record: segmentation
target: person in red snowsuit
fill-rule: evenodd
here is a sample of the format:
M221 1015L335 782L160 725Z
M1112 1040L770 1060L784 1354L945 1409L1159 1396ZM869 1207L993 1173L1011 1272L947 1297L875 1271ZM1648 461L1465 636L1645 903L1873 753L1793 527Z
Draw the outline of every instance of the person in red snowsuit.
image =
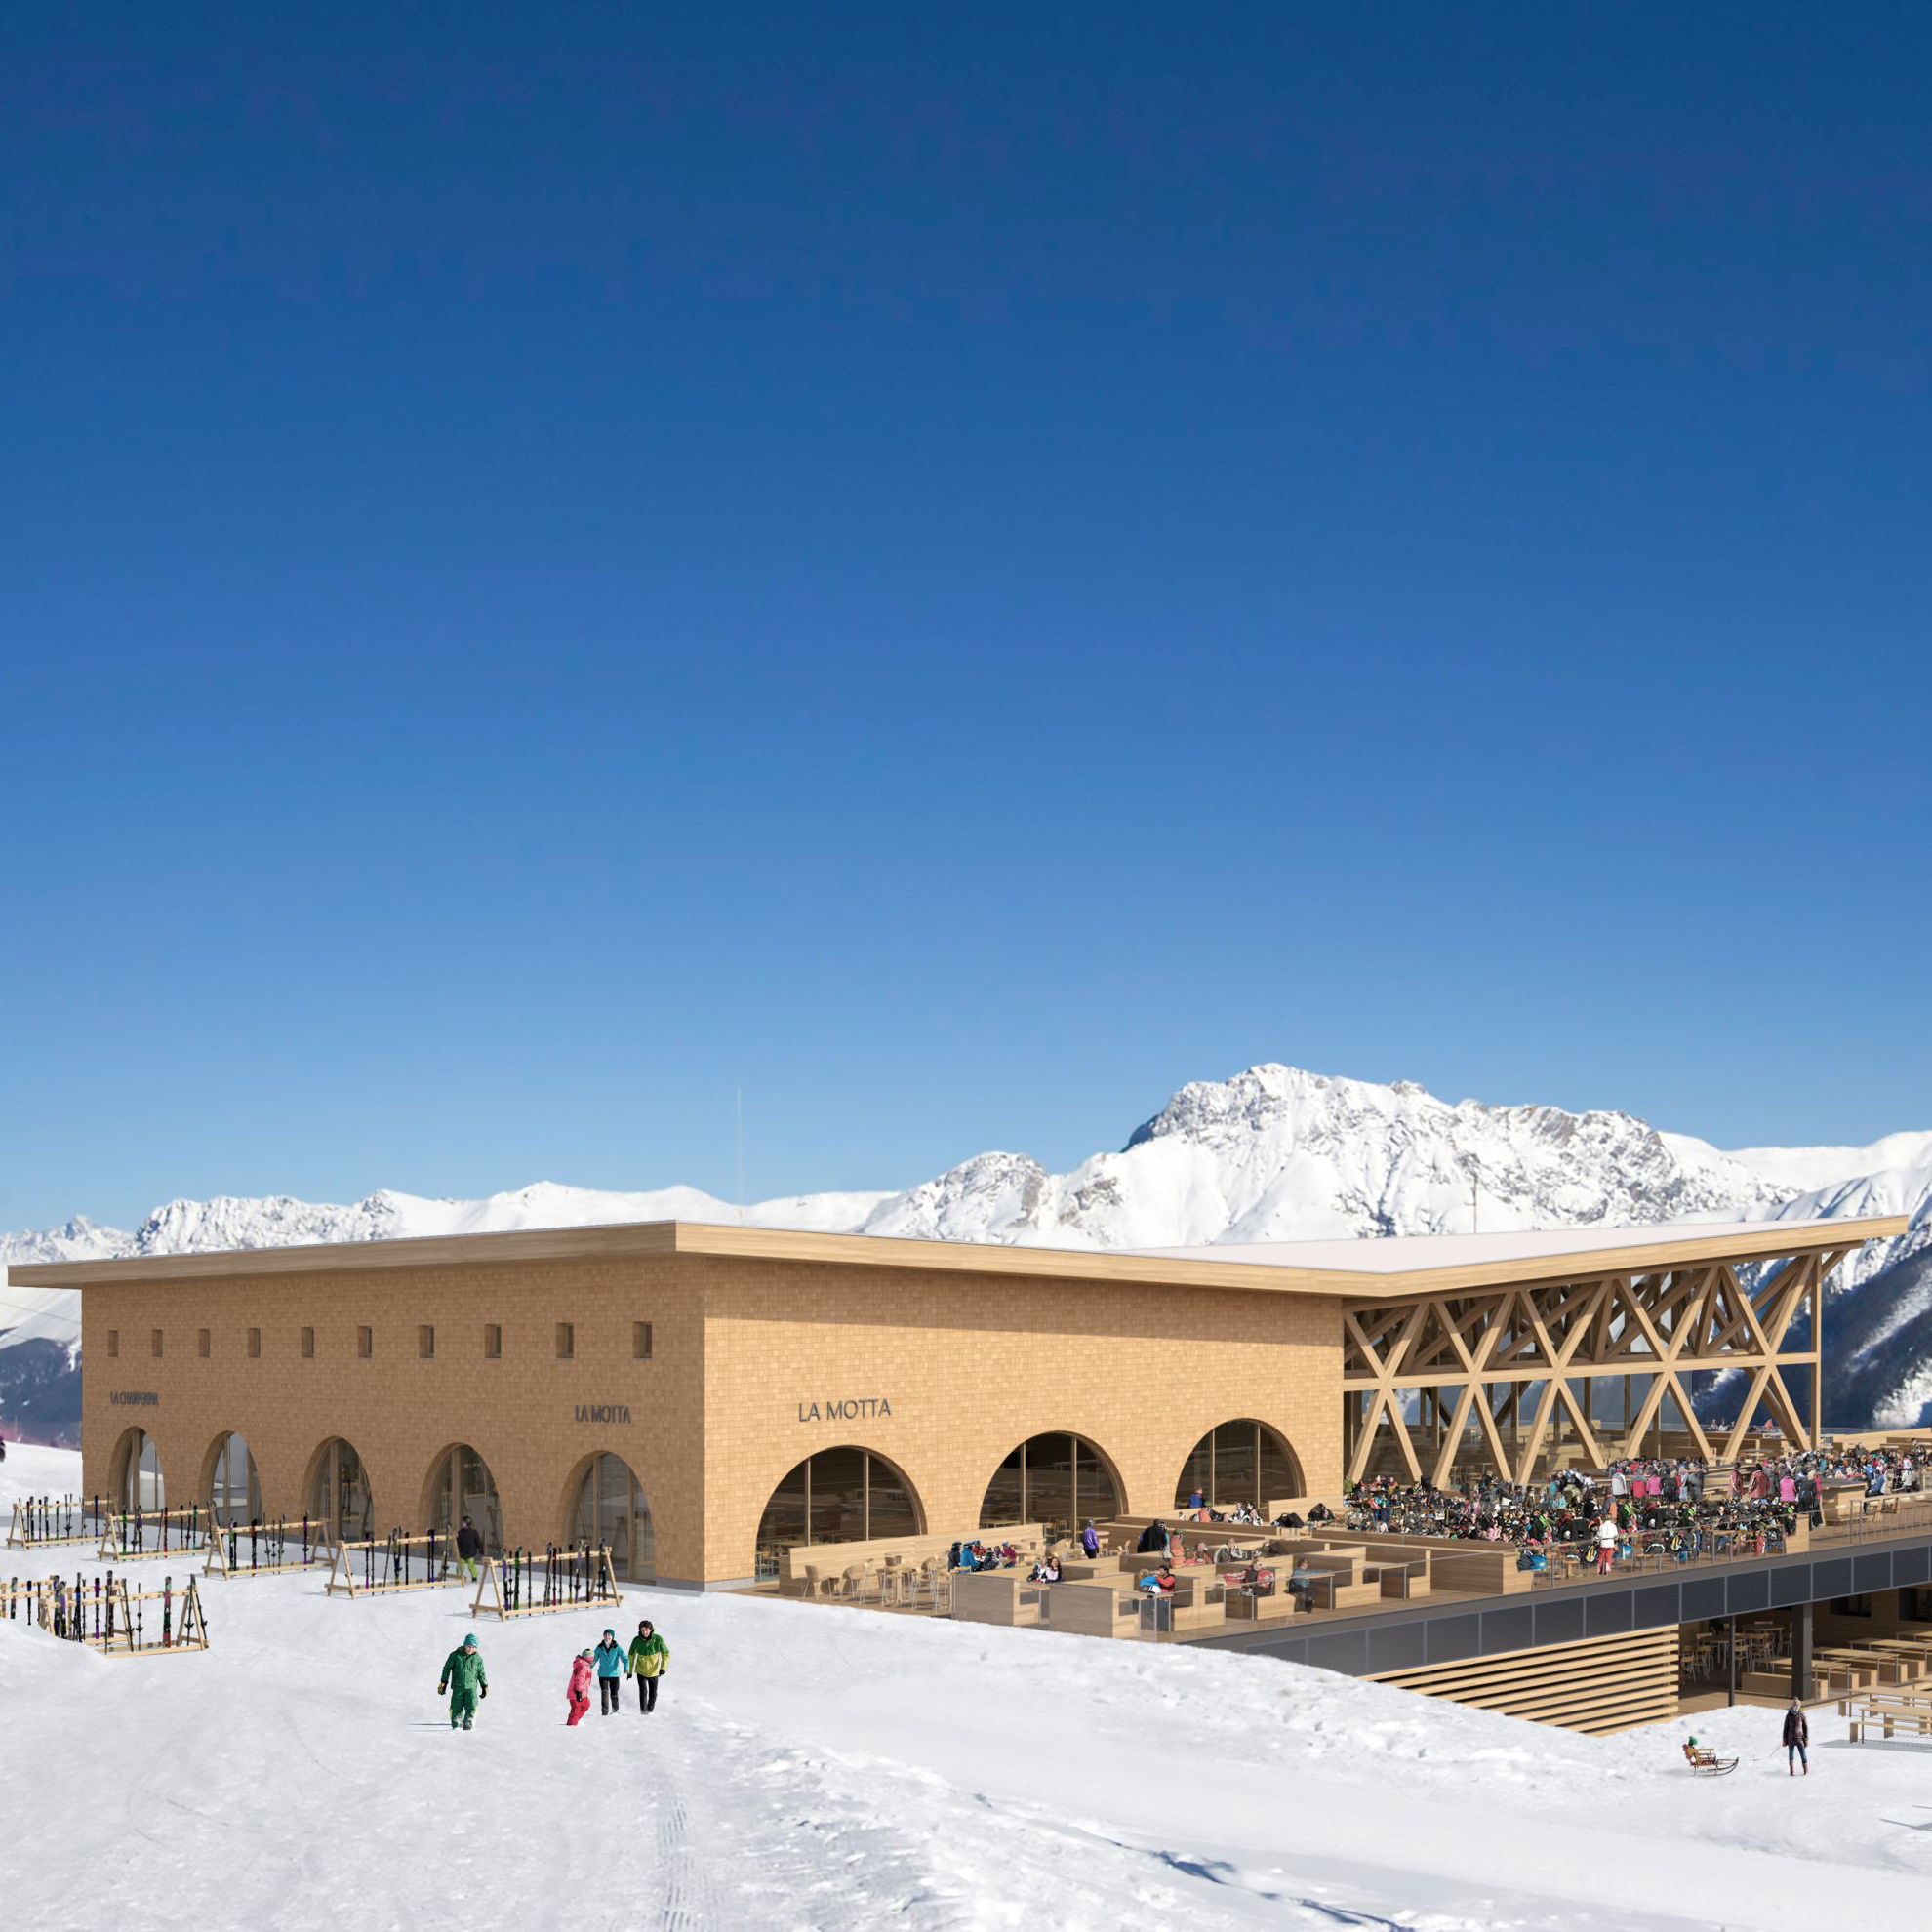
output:
M576 1726L589 1708L589 1687L593 1679L594 1671L592 1653L586 1650L580 1653L574 1662L567 1693L570 1713L566 1724Z

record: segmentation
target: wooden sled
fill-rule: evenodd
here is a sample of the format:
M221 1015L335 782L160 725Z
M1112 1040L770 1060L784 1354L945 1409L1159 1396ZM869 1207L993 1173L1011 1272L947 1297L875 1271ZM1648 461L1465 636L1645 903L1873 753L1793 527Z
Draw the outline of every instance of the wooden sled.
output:
M1721 1760L1711 1751L1686 1743L1683 1751L1694 1776L1712 1777L1726 1775L1735 1770L1739 1761L1736 1757Z

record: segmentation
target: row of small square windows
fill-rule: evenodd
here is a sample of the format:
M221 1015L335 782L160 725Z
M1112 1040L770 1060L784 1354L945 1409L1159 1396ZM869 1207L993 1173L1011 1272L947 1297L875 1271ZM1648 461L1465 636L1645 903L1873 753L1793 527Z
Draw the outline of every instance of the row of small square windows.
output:
M650 1360L653 1354L652 1323L645 1321L632 1322L633 1359ZM575 1324L559 1321L555 1333L556 1357L562 1361L575 1358ZM483 1353L486 1359L503 1357L503 1330L500 1324L483 1325ZM435 1355L435 1329L431 1324L419 1325L419 1356L427 1359ZM357 1328L357 1356L370 1359L374 1351L374 1330L367 1325ZM315 1356L315 1329L305 1326L300 1330L300 1353L304 1359ZM247 1331L247 1355L253 1359L262 1356L262 1329L251 1326ZM197 1355L204 1358L212 1356L212 1330L203 1327L197 1331ZM163 1357L164 1330L157 1328L150 1331L150 1354L155 1358ZM108 1358L120 1357L120 1331L109 1329L105 1340Z

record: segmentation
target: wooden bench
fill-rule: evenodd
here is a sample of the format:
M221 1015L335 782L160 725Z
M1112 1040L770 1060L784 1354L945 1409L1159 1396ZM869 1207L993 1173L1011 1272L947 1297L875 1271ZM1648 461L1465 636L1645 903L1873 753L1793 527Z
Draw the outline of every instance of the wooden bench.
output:
M1840 1702L1839 1712L1849 1717L1849 1741L1861 1742L1865 1731L1876 1726L1886 1740L1892 1738L1898 1729L1922 1737L1932 1737L1932 1705L1922 1701L1874 1696L1854 1703Z

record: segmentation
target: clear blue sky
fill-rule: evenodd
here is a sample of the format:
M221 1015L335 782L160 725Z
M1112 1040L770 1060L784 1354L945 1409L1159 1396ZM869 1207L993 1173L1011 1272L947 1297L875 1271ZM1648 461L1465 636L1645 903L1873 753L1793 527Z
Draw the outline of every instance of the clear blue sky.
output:
M908 1184L987 1146L1065 1164L1122 1139L1179 1084L1270 1059L1484 1098L1624 1107L1725 1143L1859 1139L1932 1120L1927 893L1932 13L1920 6L1520 6L1233 9L448 7L44 8L14 20L0 75L2 823L0 1227L134 1216L173 1193L480 1192L535 1180L734 1190L733 1089L745 1090L747 1193Z

